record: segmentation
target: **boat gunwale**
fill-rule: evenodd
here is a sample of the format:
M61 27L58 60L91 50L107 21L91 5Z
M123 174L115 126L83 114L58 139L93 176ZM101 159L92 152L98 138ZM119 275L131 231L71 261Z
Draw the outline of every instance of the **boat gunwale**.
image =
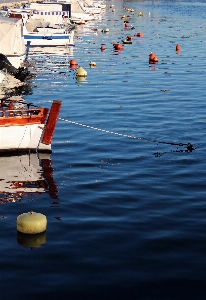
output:
M12 109L0 110L0 127L9 126L27 125L36 124L45 124L49 110L50 109L46 108L36 107L38 108L28 109Z

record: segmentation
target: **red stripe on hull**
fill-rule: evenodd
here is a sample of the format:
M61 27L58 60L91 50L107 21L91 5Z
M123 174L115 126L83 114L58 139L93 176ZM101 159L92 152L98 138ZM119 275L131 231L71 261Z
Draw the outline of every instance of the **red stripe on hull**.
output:
M55 129L58 118L59 113L61 108L61 105L62 101L56 100L54 102L53 100L52 106L50 111L49 116L47 120L46 127L43 135L42 142L42 143L46 145L50 145L52 141L53 136Z

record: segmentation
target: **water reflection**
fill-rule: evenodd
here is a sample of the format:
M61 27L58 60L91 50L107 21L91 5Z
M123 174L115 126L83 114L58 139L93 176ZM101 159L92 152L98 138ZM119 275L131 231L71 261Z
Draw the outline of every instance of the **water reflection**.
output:
M18 231L17 232L17 243L25 248L31 248L29 249L39 248L43 245L46 244L46 231L42 232L43 233L33 234L25 234Z
M27 199L35 196L35 197L43 193L48 193L51 198L56 199L58 198L58 189L53 177L53 171L51 159L49 154L33 154L24 154L17 156L0 156L0 163L1 166L0 171L0 204L3 204L11 202L20 202L24 199Z

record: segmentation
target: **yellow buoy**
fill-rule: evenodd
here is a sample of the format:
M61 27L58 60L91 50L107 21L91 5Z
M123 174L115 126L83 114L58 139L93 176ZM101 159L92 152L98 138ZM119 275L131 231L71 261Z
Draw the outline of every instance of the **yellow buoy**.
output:
M47 222L46 216L40 213L32 212L33 211L26 213L24 213L22 214L17 217L17 231L27 234L35 234L43 232L46 230Z
M143 14L144 13L140 12L139 11L138 16L143 16Z
M79 77L77 76L76 78L77 82L81 84L86 82L86 78L88 77Z
M109 28L106 28L101 31L104 33L108 33L109 32Z
M96 62L90 62L89 65L94 67L95 65L96 67Z
M83 67L78 67L77 71L76 72L76 77L86 77L87 75L87 71L82 68Z

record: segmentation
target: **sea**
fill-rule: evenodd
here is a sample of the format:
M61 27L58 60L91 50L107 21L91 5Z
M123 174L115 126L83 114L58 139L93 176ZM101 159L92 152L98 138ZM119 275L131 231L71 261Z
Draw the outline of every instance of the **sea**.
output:
M7 156L0 159L0 204L0 274L0 299L39 300L43 299L108 300L113 299L130 300L201 300L206 298L206 142L206 1L162 0L158 1L108 1L104 11L93 20L75 28L74 46L55 48L30 48L28 59L29 70L34 76L26 82L25 87L14 93L22 95L25 101L32 106L50 107L53 100L62 100L62 106L53 139L51 157L34 154ZM47 230L38 236L28 236L17 232L16 220L19 215L32 211L44 214L47 219ZM72 58L87 72L87 76L80 78L76 76L76 68L69 65ZM149 63L149 55L152 51L158 57L158 63ZM114 50L114 43L123 44L123 50ZM127 36L131 36L132 43L126 43ZM176 51L176 44L180 45L180 50ZM89 66L92 61L97 66ZM139 38L136 33L143 33Z

